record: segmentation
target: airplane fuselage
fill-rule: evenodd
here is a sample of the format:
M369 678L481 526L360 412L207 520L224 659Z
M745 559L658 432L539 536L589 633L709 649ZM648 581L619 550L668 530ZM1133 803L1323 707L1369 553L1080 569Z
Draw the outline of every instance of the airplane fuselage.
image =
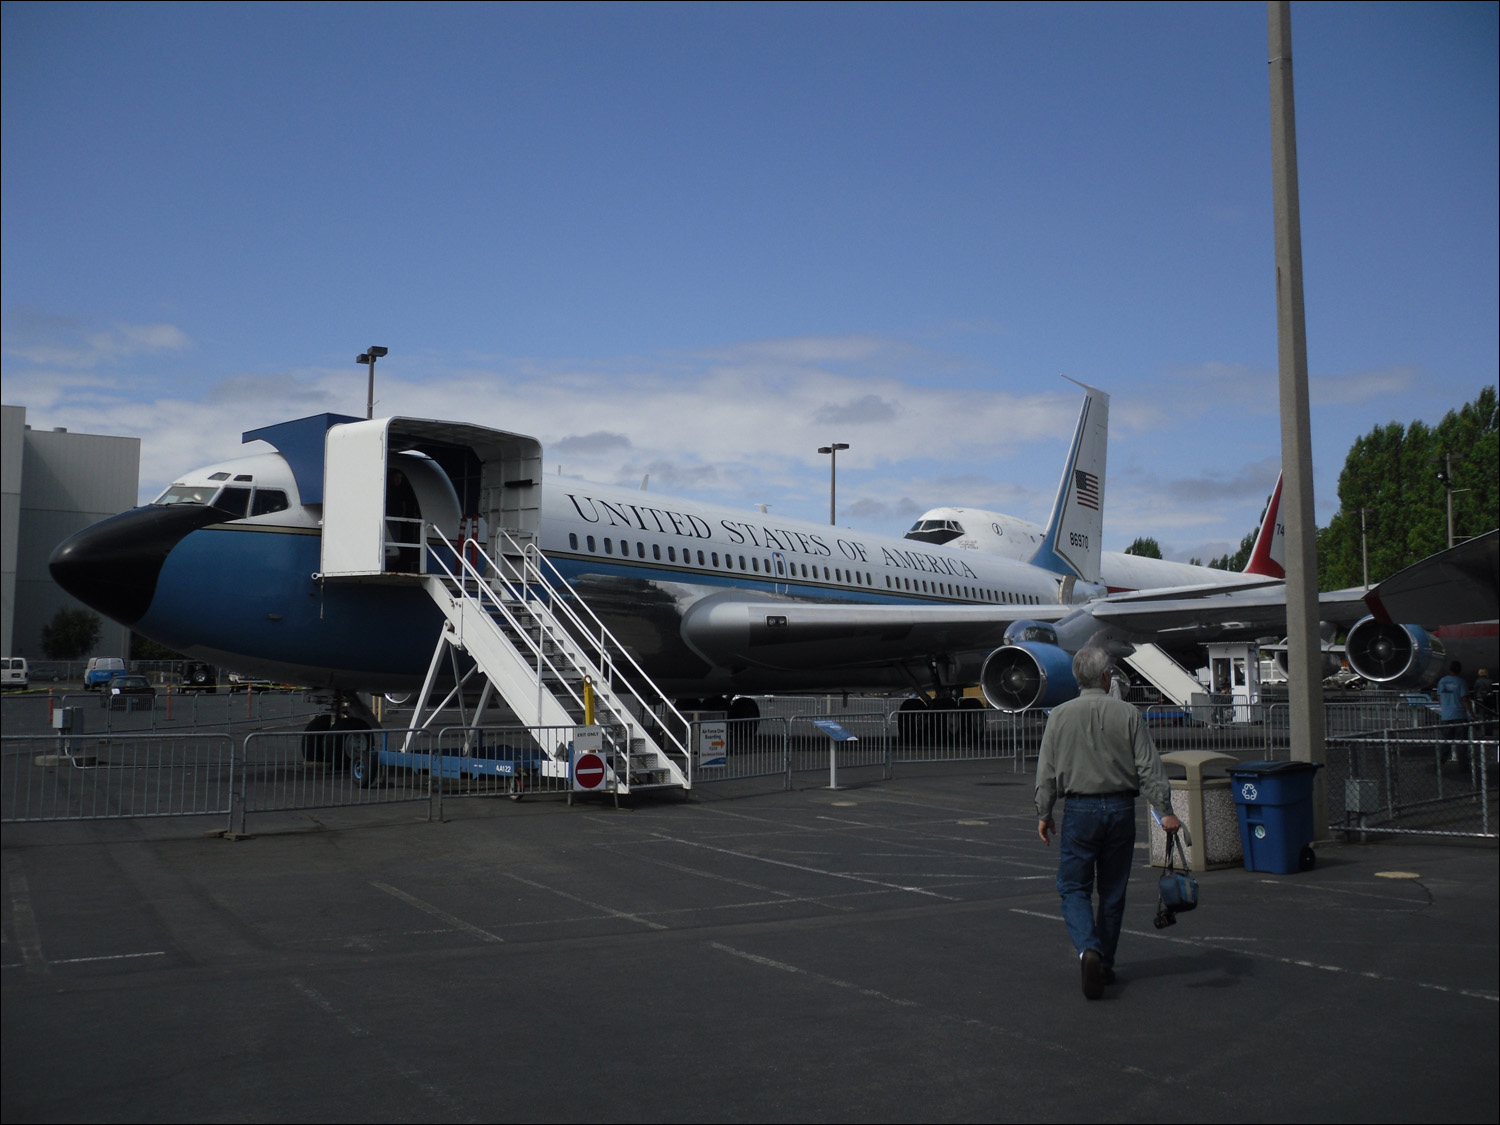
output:
M973 676L984 651L973 652L973 669L958 670L937 639L929 652L917 646L902 661L856 659L793 669L744 660L724 661L685 634L683 622L697 605L727 598L852 605L1003 606L1005 617L1027 617L1029 608L1079 602L1100 591L1025 563L807 522L781 519L686 500L555 477L543 482L539 542L542 551L664 689L674 694L910 688L931 680L931 661L945 655L951 675ZM198 500L132 510L97 528L167 515L199 524L161 544L159 567L136 617L112 603L99 605L138 632L196 659L210 660L243 673L317 686L376 691L407 690L420 683L441 628L442 618L419 581L333 581L321 577L321 506L299 504L294 476L279 453L263 453L188 473L173 488ZM216 499L214 478L229 477L260 493L283 492L288 500L276 510L233 518L207 504ZM236 501L247 513L261 504Z

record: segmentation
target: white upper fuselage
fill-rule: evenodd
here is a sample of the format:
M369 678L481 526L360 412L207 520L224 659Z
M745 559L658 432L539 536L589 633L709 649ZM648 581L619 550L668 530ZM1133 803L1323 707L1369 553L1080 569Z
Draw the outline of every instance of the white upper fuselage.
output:
M554 477L545 482L542 511L541 545L544 553L567 572L638 574L676 583L753 589L757 592L821 600L912 601L1009 605L1056 605L1061 599L1063 576L1011 557L976 553L803 521L788 520L639 491ZM1082 602L1099 589L1070 583L1071 601Z
M1027 561L1034 555L1044 538L1045 530L1042 526L1005 514L966 507L939 507L925 512L914 525L913 532L927 528L925 533L937 537L952 535L943 545L954 550ZM1252 584L1264 581L1260 576L1240 574L1208 567L1104 550L1100 560L1102 583L1110 593L1205 584L1232 585L1239 581Z

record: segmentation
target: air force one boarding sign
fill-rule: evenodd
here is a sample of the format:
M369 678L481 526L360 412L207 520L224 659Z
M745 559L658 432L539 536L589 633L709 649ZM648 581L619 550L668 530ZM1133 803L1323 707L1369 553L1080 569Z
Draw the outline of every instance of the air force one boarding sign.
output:
M704 721L699 723L698 764L700 768L723 767L727 765L727 722L722 720L716 721Z

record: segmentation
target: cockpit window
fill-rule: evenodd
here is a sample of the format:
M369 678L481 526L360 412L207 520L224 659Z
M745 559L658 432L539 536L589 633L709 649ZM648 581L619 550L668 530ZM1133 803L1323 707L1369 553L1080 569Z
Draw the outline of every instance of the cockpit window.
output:
M965 530L956 520L921 519L906 533L905 538L941 545L963 535Z
M211 502L219 487L218 483L196 485L174 484L153 502L157 506L167 506L177 504L194 504L205 505Z
M282 490L260 488L255 491L251 512L252 517L285 510L288 506L287 494Z
M247 512L251 495L251 490L247 488L225 487L219 495L213 502L214 507L226 512L237 518L243 518Z
M230 473L221 471L213 474L208 478L212 481L220 481L229 479Z

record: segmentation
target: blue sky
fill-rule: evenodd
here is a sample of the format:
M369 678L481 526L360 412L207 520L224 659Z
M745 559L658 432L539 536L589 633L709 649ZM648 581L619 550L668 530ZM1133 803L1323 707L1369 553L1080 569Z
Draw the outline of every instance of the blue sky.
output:
M1079 401L1062 372L1112 394L1106 546L1152 534L1174 558L1221 553L1254 525L1279 463L1265 5L1133 5L70 5L4 4L2 237L3 393L36 426L141 436L145 496L187 468L236 453L241 430L326 409L362 415L366 382L354 354L382 343L377 412L468 419L542 437L550 472L623 482L815 520L826 519L828 441L851 443L839 462L840 523L898 534L925 508L956 502L1044 520ZM1386 421L1435 420L1497 379L1497 86L1497 4L1294 4L1292 11L1318 519L1335 511L1337 475L1353 438Z

